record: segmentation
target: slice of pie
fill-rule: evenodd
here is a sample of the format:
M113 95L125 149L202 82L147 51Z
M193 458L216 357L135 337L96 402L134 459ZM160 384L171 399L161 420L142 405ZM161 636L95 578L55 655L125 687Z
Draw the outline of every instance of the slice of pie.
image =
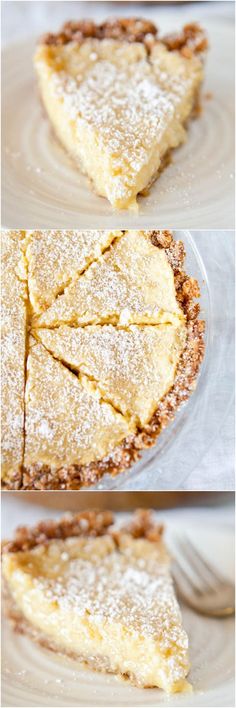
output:
M121 238L114 239L112 246L101 258L96 260L84 274L71 283L46 311L34 319L35 326L54 327L65 323L75 326L81 324L85 325L92 324L111 323L121 325L138 324L155 324L175 322L179 323L179 319L184 317L176 297L173 269L163 248L157 248L150 238L150 233L141 231L130 231L123 234Z
M45 230L43 231L29 231L25 240L25 253L28 270L29 294L33 312L40 313L50 306L58 295L81 274L108 248L114 239L122 235L120 231L101 231L97 230L89 231Z
M21 527L17 532L14 541L3 543L3 575L6 588L6 599L4 606L16 631L27 634L34 640L51 650L84 662L91 668L121 675L139 687L159 687L170 693L186 690L190 688L186 680L189 669L188 643L170 574L170 562L162 537L163 528L155 524L148 512L138 512L128 527L117 530L110 513L89 511L54 522L43 522L33 529Z
M138 425L143 426L149 422L156 408L157 401L161 399L174 383L176 367L186 341L186 328L184 322L177 327L171 324L167 326L161 325L156 327L132 325L128 328L118 328L111 325L81 327L59 327L55 329L38 329L33 333L51 354L74 369L72 370L86 375L94 386L95 390L99 391L103 399L111 402L115 410L120 410L124 416L134 420Z
M79 459L81 465L85 465L105 457L126 438L135 432L135 425L128 420L100 397L98 389L94 390L85 376L76 376L59 361L55 360L41 344L37 344L34 339L30 337L27 364L27 376L25 396L25 444L24 463L26 467L37 466L41 468L48 466L53 474L54 470L62 469L77 463Z
M49 34L40 41L34 59L41 97L54 130L62 145L90 178L98 194L107 197L113 207L120 209L134 207L138 194L154 181L167 160L169 152L186 140L186 123L197 107L200 87L203 79L203 67L202 56L208 44L203 32L197 25L187 25L180 34L160 39L155 24L139 19L119 19L97 25L92 22L68 22L57 35Z
M170 232L116 231L95 232L65 231L26 231L6 235L14 241L14 262L5 277L10 298L14 293L14 307L10 308L9 328L12 341L20 341L13 353L13 361L9 355L7 341L3 343L7 370L3 411L3 428L11 456L4 459L3 483L7 488L40 489L74 489L97 483L105 473L117 474L130 467L140 456L140 451L154 444L158 436L193 390L204 351L203 336L204 324L199 319L199 304L194 300L200 295L197 283L183 271L184 250L181 242L175 241ZM16 275L10 270L24 268L24 280L16 280L17 287L24 288L25 298L20 300L20 310L13 316L17 301L11 284ZM16 385L18 379L21 394L19 411ZM19 426L15 435L16 420Z

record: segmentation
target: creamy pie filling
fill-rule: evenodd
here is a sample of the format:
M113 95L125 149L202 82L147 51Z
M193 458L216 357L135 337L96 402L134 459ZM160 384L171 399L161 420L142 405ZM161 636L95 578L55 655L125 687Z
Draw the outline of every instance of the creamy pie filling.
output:
M24 449L24 396L27 322L27 287L26 282L27 276L21 251L21 246L23 238L23 232L10 231L2 230L1 235L1 368L1 399L3 415L2 419L1 432L2 478L7 482L11 480L12 473L21 469Z
M24 232L6 232L6 241L14 257L5 273L5 286L7 321L5 327L4 353L6 368L3 403L3 433L5 461L3 480L7 487L74 488L97 481L104 472L116 473L128 467L138 458L140 450L154 443L156 438L193 389L203 353L203 323L198 320L199 306L193 299L199 296L198 284L181 270L185 251L181 242L175 242L170 232L115 231L111 232L28 231ZM10 350L7 342L9 338L17 347ZM9 305L14 294L14 308Z
M45 230L43 231L28 231L25 240L25 256L28 267L29 296L33 312L38 314L48 308L59 294L82 273L108 248L115 239L121 237L122 232L114 231L88 230L84 231L72 230L65 231L53 230Z
M176 293L173 269L168 261L165 250L157 247L152 243L148 232L131 230L114 239L111 247L99 258L79 277L65 288L63 293L57 297L49 308L39 316L33 317L33 326L38 327L57 327L61 324L79 325L100 324L114 324L126 326L133 324L150 324L173 323L179 325L180 320L184 320L184 316L176 297Z
M98 538L86 537L86 522L82 521L81 526L83 537L50 540L27 551L11 552L3 554L3 573L11 596L19 613L36 631L45 644L57 651L81 658L92 666L127 676L139 687L157 686L170 693L190 688L185 678L189 670L188 639L182 625L181 613L176 599L170 573L168 556L162 539L150 540L144 537L134 538L126 531L113 536L109 532Z
M178 327L171 325L141 326L132 325L128 328L118 328L111 325L80 327L61 326L55 329L40 329L33 331L34 336L58 359L72 367L74 371L83 374L89 378L89 387L99 391L103 399L111 402L113 406L125 416L135 421L137 425L143 426L149 422L156 408L158 402L171 387L174 381L178 361L186 340L186 328L183 323Z
M190 52L185 54L178 51L170 51L165 44L154 38L150 46L139 41L128 42L124 39L85 37L79 39L72 32L71 41L42 43L38 46L34 59L41 97L54 130L61 143L92 180L97 193L106 197L115 208L121 209L134 207L137 195L145 189L156 177L166 153L186 140L185 124L194 109L203 77L202 59Z

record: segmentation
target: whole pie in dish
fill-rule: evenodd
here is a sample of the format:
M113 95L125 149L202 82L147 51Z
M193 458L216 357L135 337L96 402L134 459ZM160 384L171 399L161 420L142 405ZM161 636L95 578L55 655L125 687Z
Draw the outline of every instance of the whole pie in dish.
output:
M41 98L55 133L66 150L91 180L97 193L107 198L113 207L120 209L135 207L137 195L145 190L156 178L169 159L170 151L186 140L186 125L190 117L197 113L200 89L203 79L203 57L208 44L202 28L195 24L186 25L179 34L161 37L153 23L140 19L131 18L108 21L100 25L87 21L66 23L58 34L49 34L41 39L34 58Z
M7 230L3 234L3 381L2 472L3 484L9 488L42 489L76 488L95 483L107 472L115 474L129 467L140 455L141 450L154 444L156 439L194 388L204 348L203 337L204 323L198 319L199 305L194 299L199 296L198 284L183 271L184 250L182 242L175 240L169 231L149 231L42 231L12 232Z
M155 523L148 512L136 512L129 526L117 529L111 513L90 511L67 517L57 522L42 522L35 528L22 527L17 530L14 540L3 544L2 565L5 589L4 607L16 631L27 634L33 639L49 649L85 662L90 668L118 674L129 679L138 687L159 687L170 693L187 690L191 687L186 680L189 669L188 643L170 574L170 561L163 539L163 528Z

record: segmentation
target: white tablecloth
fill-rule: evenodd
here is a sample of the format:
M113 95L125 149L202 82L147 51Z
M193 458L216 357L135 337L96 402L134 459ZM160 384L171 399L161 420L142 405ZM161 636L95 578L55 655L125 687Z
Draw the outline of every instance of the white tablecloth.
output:
M183 489L188 490L218 490L235 490L234 462L234 444L235 438L234 427L235 423L234 418L234 404L232 401L232 405L224 422L217 436L213 441L201 462L200 467L196 468L185 482ZM234 261L234 236L233 232L221 232L216 233L212 232L198 232L198 237L199 249L207 266L208 274L214 280L215 255L218 251L219 246L217 241L227 239L227 249L233 265ZM215 322L217 335L215 336L224 336L224 331L222 330L224 306L224 264L222 264L222 281L221 285L222 313L219 312L219 320ZM234 364L232 360L224 385L229 397L234 386ZM225 312L225 317L230 317L231 323L231 332L230 337L234 339L234 328L235 324L234 313L234 278L232 277L231 285L232 297L232 310L231 314ZM209 413L212 419L213 428L218 404L217 400L212 400ZM219 390L223 381L219 378ZM225 362L227 368L228 362Z
M117 16L122 15L142 16L154 18L161 29L165 31L188 21L199 21L209 18L223 17L233 22L234 5L233 1L213 2L180 2L172 4L157 2L86 2L50 0L52 1L32 0L27 2L7 0L3 5L2 31L3 37L3 45L22 39L28 38L32 35L36 37L45 32L58 30L63 22L70 19L91 18L101 21L113 15Z

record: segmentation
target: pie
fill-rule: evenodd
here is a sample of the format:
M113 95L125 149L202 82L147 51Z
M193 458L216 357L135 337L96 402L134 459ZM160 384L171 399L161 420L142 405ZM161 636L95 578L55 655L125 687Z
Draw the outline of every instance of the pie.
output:
M197 24L186 25L181 33L160 38L156 27L151 22L131 18L108 21L100 25L88 21L66 23L59 34L49 34L41 39L35 54L34 61L42 101L56 136L69 154L91 180L96 192L109 200L112 206L117 209L135 208L137 195L148 188L168 161L170 152L186 140L186 125L189 119L198 110L200 89L203 79L203 57L208 44L203 31Z
M139 687L159 687L170 693L189 690L190 686L186 679L189 670L188 639L185 632L170 573L170 561L163 539L163 528L155 523L147 510L135 513L130 524L126 527L117 528L111 513L90 511L62 518L59 522L42 522L34 528L21 527L17 530L14 540L3 544L2 564L6 598L4 607L16 631L27 635L48 649L84 662L91 668L120 675Z
M198 283L183 271L184 250L182 242L175 241L170 231L32 231L18 232L4 231L3 236L4 261L3 266L4 321L3 326L3 445L2 479L4 487L30 489L75 489L95 483L106 473L115 474L126 469L139 458L141 450L154 444L158 436L194 388L204 349L203 335L204 324L199 318Z
M12 475L19 474L23 460L23 437L22 433L24 422L24 399L27 321L26 305L27 301L26 274L21 256L21 247L24 233L11 231L2 233L1 256L1 292L2 296L1 309L1 395L3 416L1 425L2 437L2 471L3 479L11 481Z

